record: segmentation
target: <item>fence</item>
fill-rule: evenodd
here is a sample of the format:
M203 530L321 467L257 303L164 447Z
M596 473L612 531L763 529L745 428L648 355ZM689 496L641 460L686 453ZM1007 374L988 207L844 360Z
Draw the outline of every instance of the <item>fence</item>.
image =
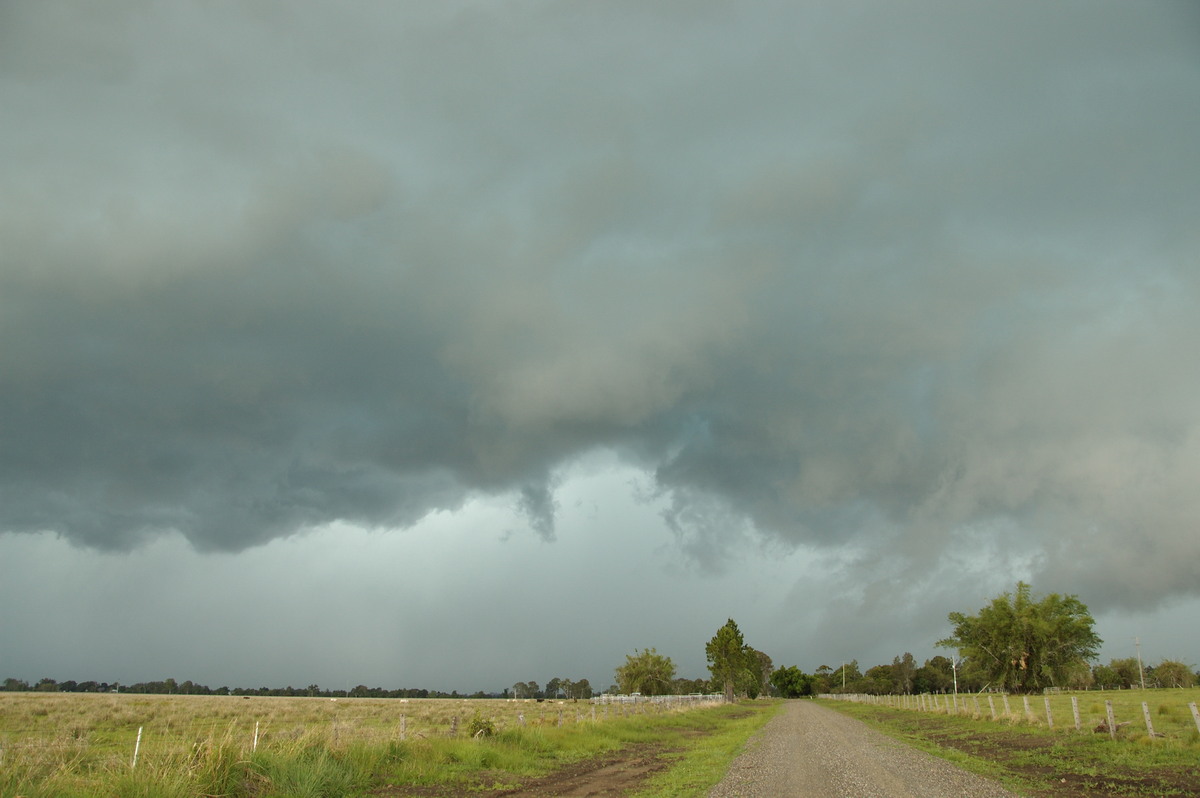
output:
M668 695L646 696L636 693L631 695L611 694L605 694L593 697L590 701L597 704L631 704L646 703L671 707L693 707L710 704L724 703L724 694L706 694L696 693L684 695Z
M1140 704L1140 719L1150 739L1170 736L1165 729L1178 736L1200 735L1200 711L1195 700L1185 703L1196 731L1191 732L1184 716L1174 710L1185 705L1181 700L1176 705L1162 701L1164 694L1155 695L1161 727L1156 730L1149 701L1136 702L1124 697L1131 695L1126 691L1115 707L1113 699L1104 699L1103 708L1093 694L1084 696L1089 703L1086 711L1081 712L1079 696L1058 693L1034 696L1024 695L1017 697L1002 693L968 694L870 695L862 694L821 694L819 698L885 706L896 709L964 716L995 721L1022 722L1032 725L1044 725L1050 729L1069 729L1107 733L1115 740L1122 729L1135 725L1135 720L1121 720L1137 712Z

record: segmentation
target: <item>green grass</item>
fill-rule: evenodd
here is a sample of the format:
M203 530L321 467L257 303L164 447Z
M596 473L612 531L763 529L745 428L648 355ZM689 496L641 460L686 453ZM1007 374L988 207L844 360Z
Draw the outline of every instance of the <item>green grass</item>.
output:
M651 777L645 789L633 794L637 798L689 798L706 795L709 789L722 779L734 758L743 750L749 738L778 713L784 703L756 701L726 707L722 711L698 715L688 720L694 720L695 734L684 733L673 743L682 749L666 755L675 762L668 770Z

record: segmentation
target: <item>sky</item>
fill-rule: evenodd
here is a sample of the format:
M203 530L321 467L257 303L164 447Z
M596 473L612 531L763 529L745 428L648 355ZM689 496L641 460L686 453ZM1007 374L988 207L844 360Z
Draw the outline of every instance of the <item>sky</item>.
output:
M953 611L973 612L1023 579L1038 593L1076 594L1094 614L1103 657L1200 659L1200 246L1200 9L1185 0L945 2L361 2L15 2L0 6L0 616L0 677L136 682L170 677L211 685L423 688L472 692L561 677L607 687L625 656L653 646L690 678L706 676L704 645L729 618L778 665L881 664L905 652L931 658Z

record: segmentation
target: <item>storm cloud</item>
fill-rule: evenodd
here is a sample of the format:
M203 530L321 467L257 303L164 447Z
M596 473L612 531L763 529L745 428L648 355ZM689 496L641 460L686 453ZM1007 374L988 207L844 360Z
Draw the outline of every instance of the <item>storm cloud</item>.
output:
M0 531L55 533L82 547L125 552L178 532L201 552L236 552L335 523L397 530L480 497L508 496L536 535L553 541L563 472L597 451L643 473L680 550L711 574L748 544L814 550L872 607L936 578L966 585L985 569L1084 594L1096 609L1137 609L1200 593L1200 367L1200 17L1190 3L516 3L238 4L130 2L103 5L10 3L0 13L0 182Z

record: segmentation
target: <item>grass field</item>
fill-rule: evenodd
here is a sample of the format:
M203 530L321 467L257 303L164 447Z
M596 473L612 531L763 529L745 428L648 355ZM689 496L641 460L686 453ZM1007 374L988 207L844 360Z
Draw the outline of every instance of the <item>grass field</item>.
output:
M828 700L827 705L861 719L909 743L945 757L972 770L1000 779L1022 794L1047 798L1126 798L1136 796L1200 796L1200 738L1188 704L1200 700L1200 688L1185 690L1147 690L1074 693L1081 713L1080 731L1075 730L1070 693L1049 696L1053 727L1046 721L1044 696L1030 696L1031 717L1026 715L1021 696L1008 696L1011 715L1003 716L1003 702L992 696L1000 718L993 722L986 697L981 697L979 714L973 696L959 696L960 713L937 711L922 711L889 706L887 702L861 703ZM1107 716L1105 702L1111 700L1119 726L1115 740L1105 731L1094 731ZM1150 736L1144 723L1142 702L1148 705L1155 736Z
M1144 719L1148 709L1152 729L1156 737L1178 740L1200 740L1200 732L1189 707L1189 703L1200 703L1200 688L1108 691L1093 691L1027 696L990 694L949 696L889 696L867 697L859 700L900 708L1001 720L1075 732L1075 707L1078 706L1080 730L1091 731L1107 720L1107 702L1111 702L1119 737L1132 740L1151 736Z
M350 796L381 785L450 785L497 788L549 772L563 765L639 743L690 740L661 779L663 796L699 794L694 786L719 774L745 738L765 720L765 708L755 713L754 723L734 723L728 706L685 710L646 704L599 706L583 702L515 702L496 700L342 699L104 694L0 693L0 796L87 798L102 796ZM706 727L706 735L680 735L680 727Z

